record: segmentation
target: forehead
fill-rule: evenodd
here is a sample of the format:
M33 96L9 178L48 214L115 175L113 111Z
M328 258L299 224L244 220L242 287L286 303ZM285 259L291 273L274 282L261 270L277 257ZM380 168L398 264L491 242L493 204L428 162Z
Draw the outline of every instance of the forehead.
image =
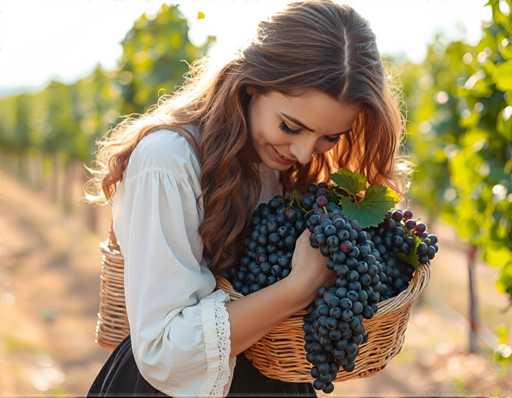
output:
M284 113L297 119L312 129L318 134L330 134L342 131L351 127L355 118L361 109L360 105L341 102L320 91L312 89L309 89L302 92L297 96L286 95L276 91L265 94L267 103L277 113Z

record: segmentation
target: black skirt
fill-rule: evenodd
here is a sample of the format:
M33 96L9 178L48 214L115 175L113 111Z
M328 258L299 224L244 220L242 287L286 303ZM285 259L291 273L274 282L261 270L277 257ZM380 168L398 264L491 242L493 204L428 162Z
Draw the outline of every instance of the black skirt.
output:
M156 397L169 397L152 386L142 377L137 367L132 352L130 336L127 336L116 348L111 354L96 377L88 393L87 397L145 396ZM283 397L291 396L304 397L317 397L311 383L297 383L285 382L269 378L261 374L250 362L244 354L239 354L237 359L232 382L228 397L262 397L266 396Z

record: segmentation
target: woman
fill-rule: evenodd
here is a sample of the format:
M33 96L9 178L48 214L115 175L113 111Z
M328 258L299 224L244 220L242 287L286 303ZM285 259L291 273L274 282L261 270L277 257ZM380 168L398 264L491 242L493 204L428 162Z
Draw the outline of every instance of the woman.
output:
M100 143L97 155L98 164L92 184L96 187L97 201L112 199L114 230L125 260L125 292L130 334L109 357L90 388L89 396L140 395L175 396L317 396L310 383L287 383L265 377L242 354L273 327L311 302L318 288L333 282L334 273L325 267L325 257L309 245L308 229L298 238L292 261L292 271L285 279L234 302L221 290L215 290L214 276L236 263L251 214L258 204L294 187L304 190L309 183L329 180L331 171L344 167L364 173L371 183L386 184L402 194L401 178L397 170L402 121L397 103L390 90L372 32L366 21L351 8L328 0L294 2L259 25L257 35L251 44L209 78L204 62L197 62L183 87L145 114L122 122Z

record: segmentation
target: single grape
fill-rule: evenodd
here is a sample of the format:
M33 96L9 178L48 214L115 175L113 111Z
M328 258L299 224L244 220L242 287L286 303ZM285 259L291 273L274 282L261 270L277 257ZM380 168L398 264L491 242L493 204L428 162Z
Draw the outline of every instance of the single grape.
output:
M408 220L412 218L413 216L413 212L411 210L407 209L403 212L403 218L406 220Z
M322 195L318 196L317 195L316 204L320 207L324 207L328 204L328 200L326 196Z
M403 214L401 210L396 210L394 211L393 211L391 216L394 221L400 222L402 220L403 216Z
M409 230L414 230L416 226L416 221L411 219L408 219L405 223L406 228Z
M415 231L420 234L424 233L426 230L426 225L424 223L420 222L419 224L418 222L415 228Z

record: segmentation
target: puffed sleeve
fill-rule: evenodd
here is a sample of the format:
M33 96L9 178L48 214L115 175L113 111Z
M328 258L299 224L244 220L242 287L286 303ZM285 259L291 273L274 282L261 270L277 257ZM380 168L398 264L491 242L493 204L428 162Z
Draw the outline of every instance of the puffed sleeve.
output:
M237 357L230 359L230 327L228 313L225 307L230 298L223 290L215 290L215 279L202 256L203 246L198 230L202 217L202 205L196 206L196 199L200 193L199 164L188 142L177 133L169 130L158 130L143 138L137 145L131 155L124 179L118 186L113 203L113 225L125 262L124 278L125 296L134 359L141 374L155 388L173 397L226 396L229 390Z

